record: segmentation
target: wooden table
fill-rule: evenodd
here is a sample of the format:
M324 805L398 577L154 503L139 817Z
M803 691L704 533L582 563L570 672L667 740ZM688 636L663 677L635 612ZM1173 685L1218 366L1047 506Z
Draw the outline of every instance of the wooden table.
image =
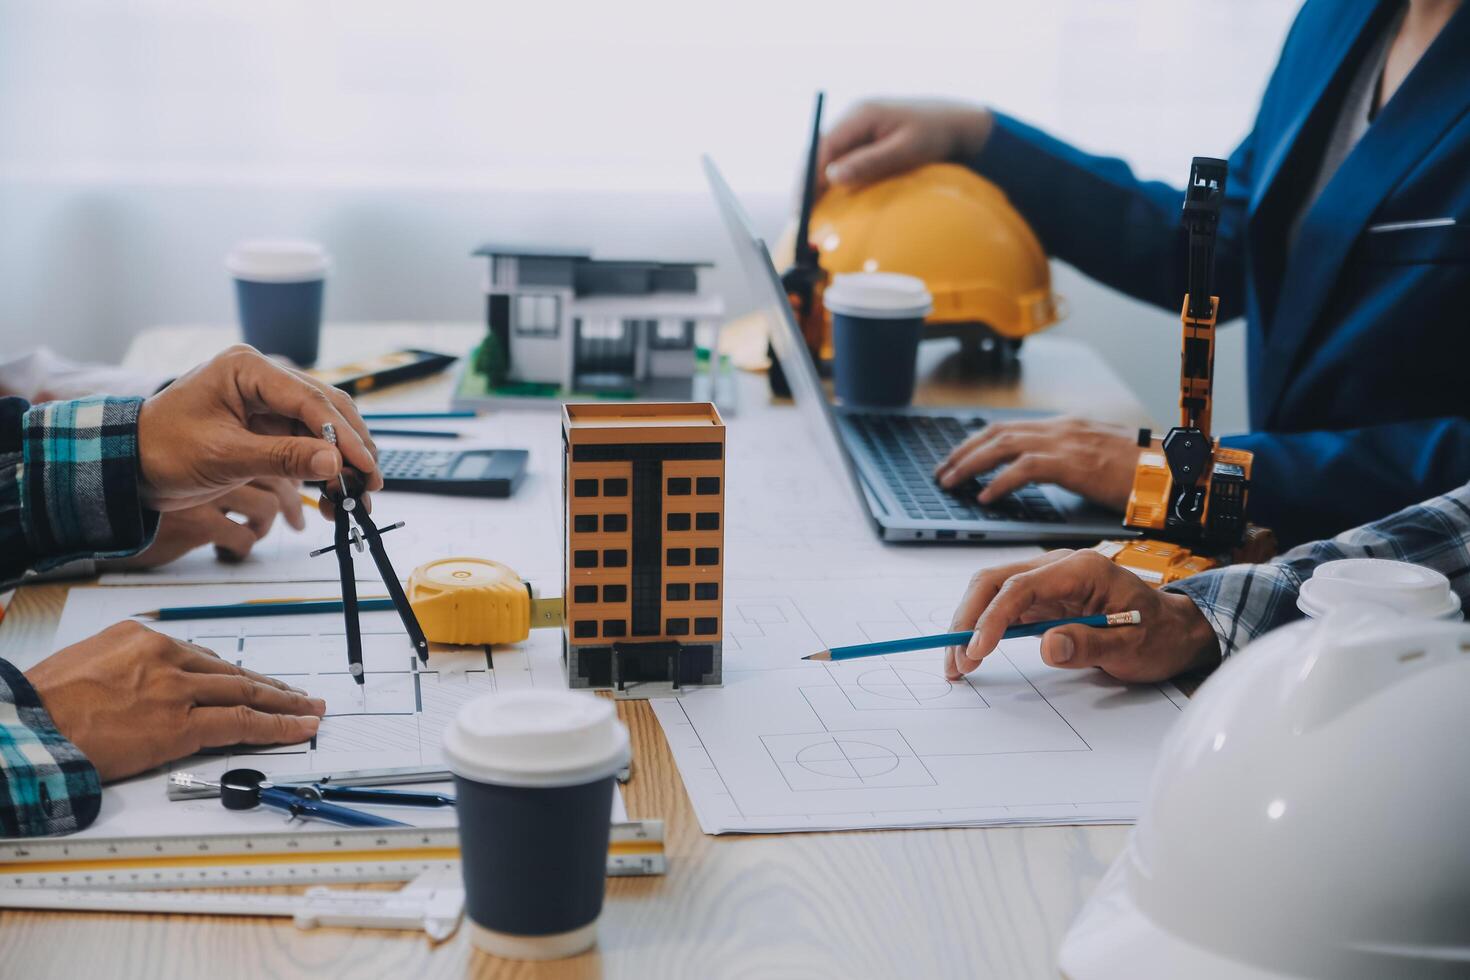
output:
M671 871L666 877L611 879L596 951L551 965L502 962L475 951L462 933L436 948L420 935L369 930L301 932L278 920L112 914L0 912L0 976L22 978L119 976L156 978L375 977L412 980L447 977L1015 977L1054 975L1054 953L1073 916L1124 842L1123 826L854 832L712 838L702 834L654 715L646 703L624 702L618 711L631 730L637 770L624 792L631 816L666 820ZM1083 412L1129 424L1145 424L1143 408L1097 355L1077 342L1041 337L1028 342L1017 374L980 384L964 378L957 356L940 341L926 346L920 401L945 404L978 403ZM323 337L324 364L407 345L460 352L477 342L481 329L463 325L378 324L331 326ZM34 585L19 589L0 627L0 656L50 647L66 594L65 585ZM165 328L144 333L133 344L126 363L187 367L234 340L222 328ZM374 410L426 405L444 397L448 382L441 378L380 393L370 400ZM741 413L790 410L769 405L762 378L743 377Z

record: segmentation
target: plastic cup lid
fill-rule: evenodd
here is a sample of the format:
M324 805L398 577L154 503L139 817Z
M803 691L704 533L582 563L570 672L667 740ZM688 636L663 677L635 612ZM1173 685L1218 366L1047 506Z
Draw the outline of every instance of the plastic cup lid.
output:
M252 240L238 243L226 258L225 267L233 277L247 281L269 283L282 283L312 281L323 277L331 266L331 261L323 246L315 242L291 240Z
M1300 590L1297 605L1302 612L1314 618L1320 618L1335 610L1359 606L1386 608L1403 615L1435 619L1461 619L1462 613L1460 599L1451 589L1449 580L1441 573L1419 565L1385 559L1362 558L1331 561L1320 565Z
M484 695L464 705L443 734L444 753L450 769L458 775L479 782L511 786L548 787L579 785L612 775L627 765L630 755L628 729L617 719L613 702L587 693L547 690L524 690Z
M908 319L927 316L933 309L932 298L923 281L916 277L897 273L877 272L837 274L823 292L822 301L830 311L844 315L874 319Z

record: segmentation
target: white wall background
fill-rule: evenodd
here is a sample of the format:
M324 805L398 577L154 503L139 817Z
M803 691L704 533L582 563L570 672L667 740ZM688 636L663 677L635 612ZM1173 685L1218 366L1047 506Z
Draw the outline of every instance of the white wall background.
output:
M0 350L44 341L69 354L116 358L137 329L164 322L230 322L234 313L220 258L234 239L259 235L299 235L322 239L338 259L327 308L332 319L470 319L479 317L478 270L466 255L484 237L589 245L602 254L723 257L723 244L696 165L698 152L711 151L771 236L786 218L814 89L828 90L830 120L865 94L932 94L986 101L1064 134L1085 147L1124 154L1142 174L1181 182L1193 154L1225 155L1245 131L1296 4L1283 0L1037 0L1031 3L855 0L840 4L763 0L717 5L679 0L540 3L350 0L0 0ZM1172 417L1178 342L1174 317L1116 297L1059 266L1056 277L1073 310L1064 332L1093 341L1141 392L1160 421ZM1240 347L1237 336L1221 345L1221 425L1244 424ZM721 278L737 307L739 283Z

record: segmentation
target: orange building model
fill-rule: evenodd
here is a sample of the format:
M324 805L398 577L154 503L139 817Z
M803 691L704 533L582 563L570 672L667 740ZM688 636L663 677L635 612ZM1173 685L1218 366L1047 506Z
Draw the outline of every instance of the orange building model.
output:
M722 640L725 425L710 403L590 403L563 406L563 491L566 521L564 654L571 688L613 688L624 695L648 698L691 684L708 685L721 683Z

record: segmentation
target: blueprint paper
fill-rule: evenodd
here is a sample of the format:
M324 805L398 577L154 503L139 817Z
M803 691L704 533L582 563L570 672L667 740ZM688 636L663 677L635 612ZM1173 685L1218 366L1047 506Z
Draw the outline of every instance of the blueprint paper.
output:
M964 578L912 576L898 579L878 574L861 581L787 581L779 589L742 583L727 590L724 685L653 703L705 833L945 826L1116 823L1136 820L1162 738L1178 716L1185 699L1170 685L1124 686L1098 671L1064 671L1042 664L1036 639L1007 641L972 675L953 685L942 676L942 651L926 651L826 664L799 660L803 655L836 645L943 632L966 582Z
M204 754L104 789L102 811L96 822L77 836L114 837L300 830L274 810L226 811L217 799L171 802L166 799L167 770L178 769L213 776L243 765L283 779L294 772L443 764L440 734L461 705L480 694L529 687L566 688L557 631L537 630L526 644L494 649L432 646L428 665L419 664L395 611L361 614L366 682L360 692L348 674L342 614L328 614L145 623L153 629L205 646L230 661L276 677L327 701L327 713L313 742L290 746L246 747ZM237 585L157 588L76 588L69 593L53 647L59 650L137 612L166 605L224 603L280 595L281 586ZM455 811L382 807L366 809L418 826L454 826ZM413 790L453 792L452 783L408 787ZM40 658L16 658L15 662L24 671ZM331 591L304 589L307 596L330 597Z

